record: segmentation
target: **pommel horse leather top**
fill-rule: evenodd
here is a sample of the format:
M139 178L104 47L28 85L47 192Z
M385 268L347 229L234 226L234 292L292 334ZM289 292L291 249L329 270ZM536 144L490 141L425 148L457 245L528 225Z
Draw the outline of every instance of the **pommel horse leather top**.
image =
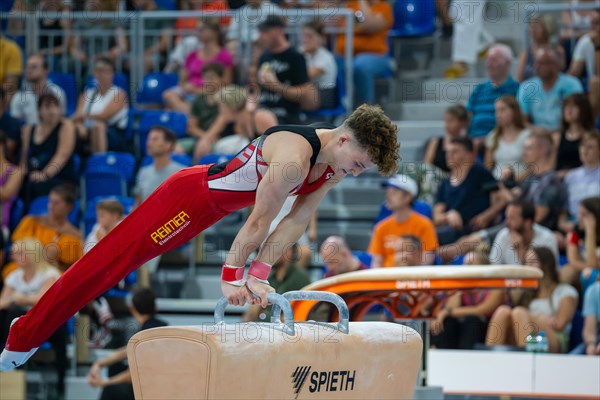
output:
M505 265L503 266L433 266L382 268L358 271L339 275L314 282L303 289L333 292L343 297L349 307L351 320L361 320L373 306L380 305L389 311L394 319L414 319L435 317L447 298L458 290L505 289L536 289L543 273L537 268L518 265ZM306 320L318 303L314 301L293 302L294 314L297 320ZM430 309L426 313L425 308Z

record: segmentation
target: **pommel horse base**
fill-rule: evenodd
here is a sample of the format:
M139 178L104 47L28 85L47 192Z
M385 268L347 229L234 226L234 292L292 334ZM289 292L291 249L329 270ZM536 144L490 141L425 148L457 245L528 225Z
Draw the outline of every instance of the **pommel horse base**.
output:
M337 324L306 322L295 324L290 302L282 296L271 294L269 300L284 312L285 322L276 317L271 322L224 324L222 314L226 303L220 302L215 311L215 324L190 327L165 327L146 330L135 335L129 342L128 355L135 395L138 400L161 399L368 399L405 399L412 398L417 378L422 350L421 336L412 329L398 324L383 322L348 322L348 308L338 296L321 292L312 292L321 302L326 294L329 301L336 302L342 320ZM310 291L300 296L311 298Z

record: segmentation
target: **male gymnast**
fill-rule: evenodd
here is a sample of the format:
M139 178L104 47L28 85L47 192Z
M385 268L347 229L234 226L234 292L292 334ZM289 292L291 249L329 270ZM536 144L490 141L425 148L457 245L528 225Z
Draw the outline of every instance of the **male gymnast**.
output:
M399 156L397 128L378 106L361 105L338 127L321 124L306 126L283 125L271 128L241 151L228 163L196 166L175 173L89 252L69 268L26 315L14 321L4 350L0 356L0 370L13 369L25 363L54 331L85 305L109 289L145 262L187 242L231 212L253 205L254 209L237 235L222 268L222 290L230 305L242 305L246 303L267 305L267 294L273 290L267 280L271 267L282 255L286 246L295 243L306 229L312 214L328 191L349 173L355 176L376 165L382 174L389 175L397 172ZM267 238L269 227L289 194L298 196L293 208ZM249 266L248 277L244 280L244 269L249 256L260 247L259 253Z

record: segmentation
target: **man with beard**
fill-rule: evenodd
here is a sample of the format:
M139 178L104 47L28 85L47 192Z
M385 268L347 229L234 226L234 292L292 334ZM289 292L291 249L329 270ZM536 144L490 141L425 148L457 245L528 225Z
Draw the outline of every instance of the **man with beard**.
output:
M494 264L525 264L525 255L529 249L536 246L547 247L553 252L558 263L558 248L556 239L552 231L542 226L535 223L535 208L532 202L524 199L512 201L507 207L506 212L505 227L497 234L490 253L490 261Z
M66 112L66 93L57 85L53 84L47 80L48 72L48 64L42 55L34 54L28 57L26 64L25 73L25 82L22 89L12 98L10 105L10 113L12 117L25 121L26 124L31 125L39 124L38 105L38 100L41 94L46 93L54 94L59 101L60 108L64 116Z

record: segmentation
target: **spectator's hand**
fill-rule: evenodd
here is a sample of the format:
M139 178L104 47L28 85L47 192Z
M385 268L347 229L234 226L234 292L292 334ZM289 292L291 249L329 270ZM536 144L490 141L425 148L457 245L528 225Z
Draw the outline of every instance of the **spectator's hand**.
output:
M47 181L48 177L41 171L32 171L29 175L29 180L32 182L43 182Z
M448 311L447 309L444 309L440 310L435 321L432 322L431 327L431 333L435 335L439 335L440 334L444 331L443 327L443 323L445 319L448 315Z
M517 249L520 245L521 244L523 239L522 235L521 235L516 232L511 230L510 232L509 230L509 238L511 245L514 249Z
M498 184L500 198L506 202L512 202L515 196L513 192L507 188L506 187L502 181L499 181Z
M12 300L15 305L20 306L25 306L27 305L26 296L20 293L17 292L12 295Z
M474 230L478 230L486 228L489 224L491 220L491 218L487 213L483 212L472 218L469 224Z
M514 179L514 173L512 168L510 167L504 167L503 169L502 167L501 173L500 180L504 182L505 181L509 180Z
M247 302L251 304L253 300L252 295L250 291L247 286L238 287L225 282L221 282L221 287L223 295L228 299L228 304L235 305L243 305Z
M93 387L100 388L102 388L108 385L108 381L100 377L96 377L88 375L87 378L88 384Z
M463 226L463 221L461 215L455 210L451 210L446 213L446 217L448 224L449 225L453 228L457 230L462 230L464 225Z
M260 304L264 309L268 304L267 296L269 292L274 292L276 290L267 284L261 282L253 276L249 276L246 284L250 292L254 295L258 297L251 300L250 304Z
M596 230L596 226L597 222L595 217L594 215L590 213L586 213L586 215L582 218L585 231L588 232L593 232Z
M186 94L193 94L198 92L199 90L199 88L191 83L189 82L187 82L183 84L183 89Z
M101 378L100 371L101 368L98 362L94 362L91 367L89 372L87 376L89 383L90 378L96 379L100 379Z
M589 344L586 346L586 350L585 354L588 355L594 356L595 355L600 355L600 343L598 344Z
M276 75L267 65L263 65L258 72L258 81L260 85L265 86L272 86L276 85L280 83Z

